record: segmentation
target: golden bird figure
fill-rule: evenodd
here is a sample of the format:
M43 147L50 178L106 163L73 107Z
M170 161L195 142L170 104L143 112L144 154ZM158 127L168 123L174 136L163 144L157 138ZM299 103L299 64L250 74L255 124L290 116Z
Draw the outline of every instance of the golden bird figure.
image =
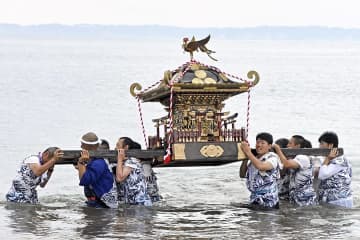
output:
M210 58L215 61L218 61L210 55L213 53L215 53L216 52L209 49L205 46L209 41L210 39L210 35L207 36L207 37L198 41L196 41L194 35L192 38L190 42L189 43L189 39L187 37L183 38L183 42L182 46L184 50L185 51L190 53L190 57L192 61L193 59L193 52L195 51L199 51L199 50L206 53L208 56Z

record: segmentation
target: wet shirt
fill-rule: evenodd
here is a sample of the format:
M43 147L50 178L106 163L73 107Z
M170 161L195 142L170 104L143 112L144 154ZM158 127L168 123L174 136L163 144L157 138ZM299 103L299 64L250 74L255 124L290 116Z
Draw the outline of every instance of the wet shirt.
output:
M288 169L286 169L282 171L284 171L284 174L277 180L278 188L279 198L283 200L289 200L289 189L290 177L290 173Z
M143 169L140 161L134 158L128 158L124 163L124 167L130 167L132 170L129 175L122 183L124 193L124 197L125 203L130 204L136 204L148 206L152 206L152 202L148 192L145 178Z
M313 187L315 192L317 196L317 200L319 200L318 193L320 191L318 191L320 183L320 181L318 177L318 173L321 166L325 158L326 157L320 156L309 156L310 158L311 163L313 170L313 177L314 175L313 183Z
M119 204L124 203L125 203L124 185L123 182L117 182L116 179L116 173L117 163L110 163L109 166L109 168L113 175L116 186L117 191L118 199Z
M36 188L41 182L42 176L36 176L30 168L30 164L34 163L41 164L41 160L40 155L33 155L24 159L20 167L17 172L16 178L12 181L12 185L6 196L7 201L23 203L30 203L34 204L38 203L38 197L37 193ZM47 173L44 173L43 176L45 175Z
M279 178L279 159L277 155L273 152L269 152L262 156L259 160L262 161L268 161L273 165L273 169L266 171L260 171L254 167L252 163L249 164L248 169L246 175L247 180L246 183L247 187L251 193L250 198L250 202L253 204L257 204L266 207L274 207L278 204L279 200L278 193L277 179Z
M156 202L161 200L161 197L159 192L159 188L157 182L157 178L155 173L152 168L150 163L142 163L143 171L144 169L144 174L148 192L152 202Z
M313 188L313 171L311 163L309 157L304 155L297 155L293 160L299 165L299 169L290 169L289 196L290 203L292 203L301 206L305 206L312 205L316 204L316 194Z
M352 207L353 201L351 187L352 167L348 160L342 155L331 160L329 165L321 165L319 173L319 178L321 181L319 187L319 201L341 206L346 207Z
M114 208L118 207L118 196L116 187L112 173L111 173L107 164L105 160L101 158L93 159L86 165L86 170L80 181L79 185L87 188L94 192L97 198L101 200L106 206L110 208Z

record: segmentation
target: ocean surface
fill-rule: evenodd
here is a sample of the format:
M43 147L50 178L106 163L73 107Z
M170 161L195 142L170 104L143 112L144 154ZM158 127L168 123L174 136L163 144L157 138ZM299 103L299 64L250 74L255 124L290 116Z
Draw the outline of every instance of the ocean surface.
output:
M53 40L1 39L0 44L0 148L1 159L0 176L0 235L5 239L130 239L244 239L360 239L360 233L360 96L360 41L237 41L212 39L207 47L216 51L214 55L220 61L214 62L205 56L195 53L195 58L203 63L216 66L228 73L244 78L249 70L257 70L260 75L260 83L251 91L249 136L250 144L254 146L256 133L263 131L271 132L275 139L300 134L311 140L313 146L318 146L317 139L323 131L330 130L338 132L340 143L353 166L352 186L355 206L352 210L323 206L297 208L285 203L281 204L280 210L264 212L238 208L235 203L247 201L249 196L244 180L240 180L238 173L240 163L214 167L168 168L155 169L164 201L154 207L122 206L115 210L85 208L82 189L78 184L77 171L71 166L56 166L53 176L45 189L38 189L40 204L35 206L5 203L5 196L21 160L28 155L35 154L50 146L58 146L64 149L79 149L79 139L85 132L94 131L102 138L109 140L113 149L117 139L122 136L130 136L144 145L137 102L129 93L129 86L136 81L145 88L160 80L165 70L172 70L189 60L188 54L184 54L181 48L181 40L148 40L130 39L106 41L96 40ZM154 135L155 131L151 119L165 116L165 111L159 103L146 103L141 105L147 135ZM246 125L247 94L236 96L226 101L225 111L239 112L237 127Z

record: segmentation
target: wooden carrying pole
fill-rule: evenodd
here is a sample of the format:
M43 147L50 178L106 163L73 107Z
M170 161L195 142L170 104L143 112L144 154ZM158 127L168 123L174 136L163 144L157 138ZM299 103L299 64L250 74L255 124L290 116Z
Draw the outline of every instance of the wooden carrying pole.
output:
M154 166L163 166L167 167L182 166L203 166L220 165L238 161L244 160L246 159L233 159L233 160L217 158L218 157L209 157L205 159L193 160L171 161L171 164L163 165L163 156L165 155L165 151L163 149L151 150L146 150L135 149L131 150L127 150L125 154L129 157L133 157L145 161L153 161L153 159L156 159ZM294 157L297 155L322 156L326 156L330 154L330 149L316 148L310 148L294 149L282 148L283 153L289 158ZM63 150L64 156L55 163L57 164L76 164L80 155L81 150ZM110 163L117 163L117 150L99 150L97 151L89 151L90 157L92 158L96 157L108 159ZM343 155L344 153L343 149L339 147L338 152L339 155ZM251 151L255 152L255 148Z
M288 157L288 158L293 157L294 157L297 155L319 156L328 156L331 150L332 149L316 148L304 148L296 149L282 148L281 150L283 151L284 155ZM344 153L344 152L343 148L338 148L338 155L343 155Z
M163 157L164 155L164 150L160 149L161 150L145 150L135 149L133 150L127 150L125 153L126 156L131 157L137 158L143 160L151 160L154 158ZM57 161L56 164L76 164L78 160L81 155L81 150L63 150L64 154L62 158ZM116 163L117 161L117 151L115 150L99 150L95 151L89 151L90 158L103 158L108 159L110 163Z

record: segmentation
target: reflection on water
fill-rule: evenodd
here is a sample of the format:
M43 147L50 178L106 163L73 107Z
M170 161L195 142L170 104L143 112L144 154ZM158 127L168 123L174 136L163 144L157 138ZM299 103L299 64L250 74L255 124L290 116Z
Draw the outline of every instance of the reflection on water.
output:
M67 236L79 237L87 239L97 237L111 238L115 237L138 236L151 236L153 233L153 219L156 215L156 209L139 206L127 206L118 210L90 208L82 205L71 205L63 207L52 207L41 205L19 204L5 202L2 204L7 214L6 218L10 220L7 226L12 230L14 234L26 235L35 237L50 236L53 238L61 238L57 233L61 233Z
M282 239L291 239L298 238L302 239L323 238L327 238L329 235L341 238L355 236L351 229L357 225L360 221L353 219L348 215L355 210L344 211L340 209L329 208L321 206L306 208L295 208L284 203L280 210L268 211L255 211L247 209L240 209L233 206L215 205L193 206L181 211L170 211L167 208L164 214L169 222L160 231L167 230L174 234L173 239L180 235L186 239L199 237L199 236L211 238L222 238L224 237L238 239L239 237L246 238L272 239L279 237ZM329 226L331 229L331 234L329 231Z
M76 220L76 230L82 238L87 238L95 236L105 236L113 232L113 228L114 222L117 217L117 211L107 211L107 209L93 209L85 207L81 207L77 210L77 214L79 214L80 218Z
M110 237L140 236L138 237L152 235L152 218L154 214L154 210L153 209L140 206L128 206L123 208L119 208L118 210L100 209L96 209L85 207L79 207L78 214L82 216L77 222L81 224L76 229L79 233L81 237L90 238L95 236Z
M51 226L50 221L56 221L58 218L57 214L47 208L40 205L20 204L10 203L6 203L5 208L8 212L8 216L11 221L9 225L15 232L22 233L31 233L37 236L46 236L50 232Z
M297 208L283 202L280 209L271 211L259 211L236 207L236 204L224 205L197 204L180 207L163 205L151 208L142 206L130 206L122 207L116 210L106 209L95 209L73 204L65 207L52 207L41 205L24 205L7 203L3 204L7 214L6 219L10 219L8 226L16 236L45 237L51 237L56 240L64 237L89 239L94 238L129 238L138 237L142 239L229 239L250 238L273 239L277 237L283 239L323 239L360 237L358 227L360 223L360 208L344 209L327 206L320 206ZM62 200L66 202L67 198Z

